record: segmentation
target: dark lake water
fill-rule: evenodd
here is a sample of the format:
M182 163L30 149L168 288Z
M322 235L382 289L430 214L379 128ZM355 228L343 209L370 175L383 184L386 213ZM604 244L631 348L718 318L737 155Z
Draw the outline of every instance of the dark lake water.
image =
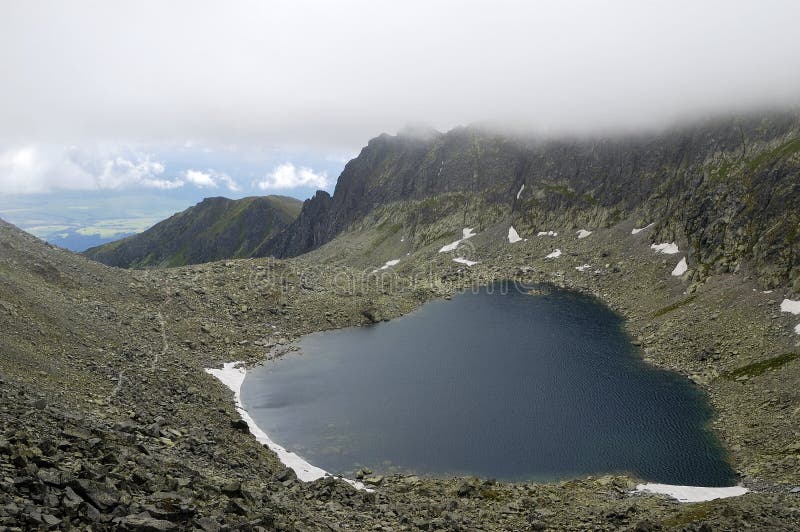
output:
M712 414L701 392L686 379L646 365L623 331L621 318L594 299L561 289L536 296L497 285L445 301L430 302L411 314L389 322L309 335L299 340L300 351L250 371L242 387L242 400L255 421L273 440L332 473L348 475L363 465L381 473L399 471L435 475L475 475L510 480L550 480L624 471L646 480L674 484L718 486L735 484L735 476L707 425Z

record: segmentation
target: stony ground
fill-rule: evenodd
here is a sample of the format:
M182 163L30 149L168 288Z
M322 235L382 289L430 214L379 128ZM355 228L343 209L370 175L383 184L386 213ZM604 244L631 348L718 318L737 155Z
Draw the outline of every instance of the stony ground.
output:
M444 242L419 248L379 276L361 275L398 256L401 245L382 247L369 244L385 236L369 230L348 235L308 256L293 261L243 260L156 271L127 271L107 268L45 245L0 222L0 530L58 529L201 530L640 530L788 530L800 528L800 447L797 443L800 429L800 362L790 356L798 352L795 319L777 309L784 293L763 294L748 272L719 273L701 281L668 274L681 255L655 255L645 232L633 236L625 223L578 241L573 233L507 244L507 224L486 228L459 251L481 263L469 268L436 251ZM261 361L282 351L294 338L311 331L368 323L409 312L430 298L445 297L466 284L508 277L531 283L544 281L592 292L627 318L627 328L649 362L686 374L706 390L718 414L714 426L751 493L739 498L685 505L662 497L631 494L635 480L618 475L548 484L502 483L484 479L438 479L410 476L385 476L370 494L331 478L302 484L245 430L233 407L232 394L202 370L230 360ZM557 260L542 258L557 247L564 252ZM589 263L592 269L583 273L574 267Z

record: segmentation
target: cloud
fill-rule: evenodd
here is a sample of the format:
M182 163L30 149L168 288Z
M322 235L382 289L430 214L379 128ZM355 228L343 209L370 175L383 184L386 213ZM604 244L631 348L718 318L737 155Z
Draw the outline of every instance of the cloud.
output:
M179 180L153 179L144 179L141 184L146 187L159 189L164 190L170 190L182 187L185 184Z
M239 192L242 188L229 174L211 169L202 170L188 169L177 174L170 175L164 162L151 153L124 147L104 145L94 145L90 148L45 144L27 144L0 148L0 194L23 194L42 193L63 190L119 190L133 188L148 188L160 190L173 190L189 185L202 189L223 187L232 192Z
M8 192L27 193L38 192L42 187L40 176L43 170L41 163L38 161L35 146L25 146L19 148L0 151L0 190Z
M800 3L795 0L671 0L598 2L589 0L561 1L463 0L455 13L451 2L414 0L381 3L367 0L267 2L247 0L231 3L203 0L121 0L116 2L28 0L2 3L0 10L0 71L5 73L0 100L0 138L8 142L81 142L86 139L151 142L192 139L198 142L304 146L350 153L381 132L395 132L408 122L425 122L440 130L477 121L491 121L540 131L583 131L614 127L648 127L699 114L800 103L800 57Z
M134 185L164 189L181 187L178 181L164 179L159 177L164 173L165 167L163 163L152 160L150 155L139 155L133 160L128 159L121 156L117 156L102 163L102 173L95 177L96 188L103 189L116 189Z
M257 187L262 190L277 189L288 189L300 187L312 187L320 189L326 189L329 184L326 172L318 172L306 167L296 167L291 161L277 166L261 181L256 183Z
M108 190L140 187L166 190L178 188L184 185L184 180L165 178L166 166L150 154L124 151L115 148L97 147L87 151L73 146L34 145L0 148L0 194L25 194L49 192L59 190Z
M202 188L210 187L215 188L218 186L216 182L209 172L205 172L191 169L184 172L184 179L188 182Z
M183 180L200 188L217 188L222 184L231 191L238 191L242 189L239 186L228 174L210 169L205 171L190 169L183 172Z

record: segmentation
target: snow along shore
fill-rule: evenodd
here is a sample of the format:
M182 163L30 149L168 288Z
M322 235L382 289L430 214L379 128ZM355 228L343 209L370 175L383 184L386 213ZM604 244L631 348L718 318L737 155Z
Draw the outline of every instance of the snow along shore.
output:
M701 502L744 495L750 490L742 486L724 487L708 487L686 486L673 485L653 483L637 484L635 492L644 493L664 494L674 498L681 502Z
M224 363L222 369L205 368L206 372L216 378L234 392L235 406L240 416L247 424L250 431L259 443L265 445L275 452L281 462L294 471L298 479L304 482L310 482L330 475L327 471L312 465L295 453L289 451L273 441L269 437L255 422L249 414L243 407L241 400L241 388L247 372L242 366L243 362ZM681 502L699 502L742 495L748 492L748 489L740 486L726 487L703 487L670 485L664 484L649 483L637 485L635 492L661 494L669 495ZM358 489L370 490L362 482L342 478Z
M298 479L304 482L310 482L330 475L327 471L312 465L295 453L288 451L283 447L273 441L269 437L255 422L243 407L241 400L241 388L247 372L242 366L242 362L224 363L222 369L206 368L205 371L216 378L234 392L235 404L240 417L246 422L250 431L255 437L257 441L271 449L278 457L281 462L294 471ZM346 479L342 479L359 489L366 489L362 483Z

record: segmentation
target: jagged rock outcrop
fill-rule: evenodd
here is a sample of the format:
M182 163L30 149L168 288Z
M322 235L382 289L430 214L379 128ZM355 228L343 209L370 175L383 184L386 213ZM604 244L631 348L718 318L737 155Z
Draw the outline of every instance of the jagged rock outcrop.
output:
M207 198L198 204L167 219L140 234L86 250L85 255L106 265L125 267L174 266L207 262L220 259L249 257L257 249L291 223L299 213L301 205L297 199L283 196L265 196L233 200L221 197Z
M550 224L608 226L631 216L642 223L656 222L655 238L671 239L682 237L690 243L692 258L704 273L734 269L743 261L752 262L766 287L788 283L800 291L800 137L800 116L795 112L716 120L655 134L601 138L579 138L548 140L513 137L477 127L457 128L445 134L384 134L370 141L357 158L347 164L338 181L332 198L322 192L306 202L298 219L259 250L259 255L297 256L333 239L378 207L456 193L481 201L464 200L465 219L474 206L501 205L500 213L511 212L515 223L535 227Z
M264 243L254 251L253 256L258 257L275 255L283 257L299 255L308 250L313 249L327 242L330 238L328 222L332 201L331 195L324 191L317 191L315 195L303 203L299 216L302 220L297 220L288 227L292 228L280 232Z

